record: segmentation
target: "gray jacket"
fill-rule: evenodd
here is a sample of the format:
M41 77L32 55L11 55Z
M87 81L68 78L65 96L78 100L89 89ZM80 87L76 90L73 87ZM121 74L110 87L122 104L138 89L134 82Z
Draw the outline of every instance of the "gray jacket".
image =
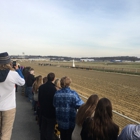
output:
M131 125L127 125L122 131L118 138L118 140L140 140L140 125L135 125L129 124Z

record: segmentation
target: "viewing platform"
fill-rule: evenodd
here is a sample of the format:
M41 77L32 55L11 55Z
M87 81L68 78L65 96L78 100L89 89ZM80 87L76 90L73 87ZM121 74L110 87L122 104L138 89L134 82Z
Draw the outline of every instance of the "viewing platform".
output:
M16 102L17 106L16 111L16 115L14 124L12 134L11 140L40 140L39 126L38 125L36 120L35 119L34 111L32 110L32 106L30 102L28 100L23 94L22 96L22 88L20 87L18 87L18 92L16 94ZM138 121L133 120L126 116L115 111L113 111L113 118L117 125L118 124L120 128L120 132L127 124L140 124ZM80 95L82 98L86 98L84 96ZM79 90L78 93L80 93ZM59 138L54 138L57 139Z
M12 133L11 140L40 140L40 136L39 127L35 118L34 111L32 110L32 106L31 102L29 102L27 97L25 97L22 93L22 88L20 87L18 87L18 92L16 92L16 115L14 124ZM55 140L59 140L59 139L54 133L54 135L53 139Z
M11 140L40 140L39 126L38 125L35 119L35 117L34 112L33 112L31 103L26 99L28 98L22 95L22 88L20 87L18 87L18 92L16 92L16 106L17 104L16 111L16 115L14 124L12 133Z

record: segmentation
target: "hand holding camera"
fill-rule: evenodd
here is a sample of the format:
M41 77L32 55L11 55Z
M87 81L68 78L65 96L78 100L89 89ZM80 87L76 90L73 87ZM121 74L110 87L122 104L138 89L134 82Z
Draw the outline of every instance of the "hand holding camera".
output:
M16 62L17 61L13 61L13 68L16 70L19 68Z

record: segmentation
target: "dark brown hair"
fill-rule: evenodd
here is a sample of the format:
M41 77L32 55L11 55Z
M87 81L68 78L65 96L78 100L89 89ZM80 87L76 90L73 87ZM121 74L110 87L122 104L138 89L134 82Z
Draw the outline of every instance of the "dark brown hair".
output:
M91 119L88 123L87 128L89 131L88 136L90 136L96 138L98 140L102 139L103 140L109 140L111 139L110 134L111 136L116 135L118 135L119 131L119 127L113 122L112 117L112 105L109 99L105 98L101 98L103 99L100 99L96 107L95 112L93 119Z
M82 125L84 121L87 117L92 117L92 116L94 112L99 99L98 95L93 94L93 95L90 96L86 102L86 103L81 106L78 111L76 117L76 121L77 125L82 126Z
M53 73L49 73L47 76L48 81L52 81L51 82L55 79L55 74Z

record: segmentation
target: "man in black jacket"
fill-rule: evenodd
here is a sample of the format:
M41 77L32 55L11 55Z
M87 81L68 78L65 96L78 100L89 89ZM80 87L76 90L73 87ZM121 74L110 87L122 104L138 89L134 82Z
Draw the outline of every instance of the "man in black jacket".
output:
M32 101L32 107L33 105L33 99L32 86L35 80L34 74L34 70L32 67L29 71L29 73L27 77L27 79L25 79L26 84L27 88L28 98L31 103Z
M56 91L55 85L53 83L55 79L55 74L53 73L49 73L47 77L48 79L48 81L44 84L39 87L39 94L38 99L40 106L42 118L41 127L41 140L52 140L54 132L54 127L56 122L55 109L53 105L53 98Z

